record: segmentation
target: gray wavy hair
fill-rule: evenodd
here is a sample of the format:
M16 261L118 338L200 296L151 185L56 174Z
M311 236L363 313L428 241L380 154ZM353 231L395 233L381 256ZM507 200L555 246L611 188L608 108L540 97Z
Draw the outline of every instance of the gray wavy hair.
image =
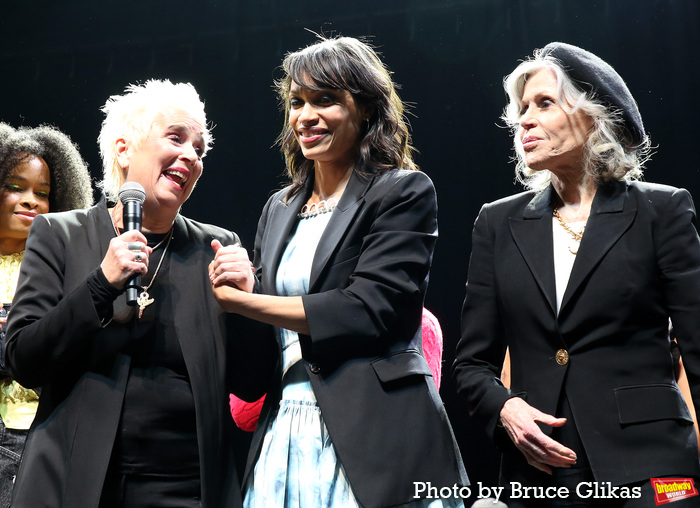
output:
M514 140L516 181L524 185L527 189L540 191L550 186L551 174L548 170L536 171L529 169L525 161L525 154L519 134L523 95L526 81L541 69L551 69L556 76L558 101L565 112L572 114L580 110L592 118L594 123L584 148L583 173L597 184L611 180L642 180L644 164L650 159L651 145L648 135L641 144L633 144L625 134L620 112L605 105L594 95L583 91L565 72L558 60L550 56L542 56L540 51L536 51L533 58L525 61L518 65L513 72L504 78L504 87L509 100L501 118L511 130Z

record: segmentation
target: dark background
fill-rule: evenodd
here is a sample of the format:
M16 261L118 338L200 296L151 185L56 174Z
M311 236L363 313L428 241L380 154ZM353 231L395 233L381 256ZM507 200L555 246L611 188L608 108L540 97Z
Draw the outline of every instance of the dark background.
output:
M283 162L273 142L283 123L271 85L284 54L316 41L308 29L328 35L369 36L400 83L402 99L413 104L411 122L418 163L436 184L440 208L440 232L426 305L441 321L445 337L445 358L442 393L472 481L495 485L496 456L484 433L471 422L450 380L449 370L459 333L460 313L470 247L471 227L482 203L519 191L513 183L512 142L499 119L505 100L501 79L536 48L556 39L582 46L611 63L626 80L639 106L657 152L648 166L646 179L687 188L700 197L697 156L698 136L699 37L700 3L696 0L396 0L329 2L285 0L232 1L123 1L69 0L50 2L19 0L0 5L0 119L15 126L51 123L70 135L79 145L95 180L102 178L96 140L102 119L101 107L109 95L121 93L127 84L158 77L193 83L205 101L216 142L205 160L205 173L183 211L192 218L234 229L251 248L257 220L269 193L283 182Z

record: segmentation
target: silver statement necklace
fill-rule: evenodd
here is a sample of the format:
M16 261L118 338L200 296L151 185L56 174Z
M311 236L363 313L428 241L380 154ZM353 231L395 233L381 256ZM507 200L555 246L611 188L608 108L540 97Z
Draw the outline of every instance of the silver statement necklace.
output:
M155 301L148 292L156 279L162 264L167 254L169 246L173 236L173 228L172 226L166 237L165 237L153 247L152 251L157 250L167 240L164 250L154 273L148 285L146 286L141 286L141 291L137 298L136 302L139 308L138 317L140 320L146 307ZM116 207L114 207L111 214L112 222L117 237L120 235L114 219L114 211Z

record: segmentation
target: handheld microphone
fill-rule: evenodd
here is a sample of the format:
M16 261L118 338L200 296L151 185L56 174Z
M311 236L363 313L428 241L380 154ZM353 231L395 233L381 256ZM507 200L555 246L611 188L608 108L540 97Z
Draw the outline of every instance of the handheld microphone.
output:
M142 223L142 205L145 200L145 190L142 185L136 182L126 182L120 189L118 195L123 207L123 222L126 231L137 230L141 231ZM141 288L141 278L140 274L135 274L130 277L126 285L126 291L127 305L136 306L139 292Z

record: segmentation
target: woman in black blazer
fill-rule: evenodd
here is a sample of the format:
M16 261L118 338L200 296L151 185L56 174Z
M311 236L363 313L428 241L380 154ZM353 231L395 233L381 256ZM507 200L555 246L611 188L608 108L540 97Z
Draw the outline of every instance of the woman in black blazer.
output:
M435 190L428 176L416 170L402 104L384 65L370 47L355 39L343 37L321 41L284 58L285 76L277 85L287 118L280 139L292 185L274 194L264 207L256 238L254 266L261 294L238 280L249 277L251 269L243 249L219 248L211 273L215 295L225 309L277 326L282 352L275 375L266 386L268 394L254 438L244 482L245 507L324 507L459 506L462 500L428 498L427 484L436 488L466 485L467 479L444 409L421 351L421 313L437 231Z
M568 44L551 43L515 69L504 82L510 101L503 117L514 131L519 179L531 190L485 205L476 219L463 317L463 331L453 371L472 415L503 448L502 479L511 492L511 506L580 503L575 506L605 506L605 498L614 506L655 506L650 478L661 476L697 477L700 472L692 420L674 378L673 361L669 353L668 320L673 319L697 408L700 395L700 251L692 199L687 191L638 181L650 147L637 106L621 77L607 64L589 52ZM511 355L511 392L502 385L498 377L507 347ZM524 500L524 486L563 487Z
M191 84L151 80L107 101L100 138L104 167L103 189L106 197L91 209L36 216L30 233L8 330L7 361L10 372L23 386L43 388L37 414L31 429L16 482L12 506L19 508L130 508L175 506L182 508L231 508L241 504L233 451L233 428L227 403L230 390L245 398L259 398L263 392L245 391L248 384L254 385L256 375L267 376L265 366L255 360L269 356L264 335L244 327L243 319L225 314L212 296L206 268L214 256L210 245L213 238L226 245L239 242L234 233L185 218L178 213L202 172L203 157L211 144L203 104ZM124 231L128 223L121 198L128 185L142 202L142 230ZM137 305L128 305L123 289L133 275L141 275Z

